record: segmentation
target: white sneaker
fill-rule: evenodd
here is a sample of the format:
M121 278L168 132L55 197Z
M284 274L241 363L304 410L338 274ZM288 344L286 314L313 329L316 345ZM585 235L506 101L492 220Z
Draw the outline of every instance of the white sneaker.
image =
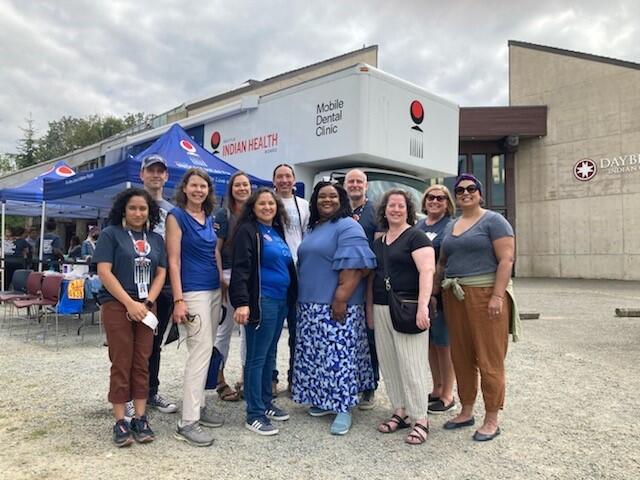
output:
M156 394L155 396L147 400L147 405L156 409L162 413L174 413L178 411L177 405L159 394Z

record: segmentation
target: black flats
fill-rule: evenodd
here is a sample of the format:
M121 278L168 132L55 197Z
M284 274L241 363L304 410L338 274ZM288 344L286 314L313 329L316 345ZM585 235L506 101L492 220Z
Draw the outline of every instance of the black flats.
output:
M469 418L471 419L461 422L454 422L450 420L444 423L443 428L447 430L452 430L475 425L475 421L474 417Z
M476 431L473 436L473 440L480 442L483 442L492 440L500 434L501 432L499 427L497 427L495 432L492 434L483 434Z

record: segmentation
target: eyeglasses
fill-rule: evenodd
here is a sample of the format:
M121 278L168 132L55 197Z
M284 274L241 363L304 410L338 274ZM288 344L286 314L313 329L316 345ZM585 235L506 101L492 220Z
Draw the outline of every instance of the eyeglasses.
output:
M478 189L476 185L472 184L465 187L459 186L454 189L455 194L457 195L461 195L465 193L465 191L470 194L472 194L479 190Z
M429 194L425 197L428 201L432 201L436 200L439 202L445 202L447 199L446 195L435 195Z

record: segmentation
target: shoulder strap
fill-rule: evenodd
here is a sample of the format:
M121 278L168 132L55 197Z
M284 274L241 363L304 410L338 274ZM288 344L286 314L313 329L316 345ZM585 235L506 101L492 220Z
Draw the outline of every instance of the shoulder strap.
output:
M293 197L294 199L294 203L297 211L299 222L301 233L301 237L304 237L305 233L303 228L303 224L300 210L297 198L297 196L294 191Z
M383 268L385 288L388 291L390 291L392 287L391 286L390 277L388 273L387 267L388 261L388 247L386 243L386 234L381 237L382 246Z

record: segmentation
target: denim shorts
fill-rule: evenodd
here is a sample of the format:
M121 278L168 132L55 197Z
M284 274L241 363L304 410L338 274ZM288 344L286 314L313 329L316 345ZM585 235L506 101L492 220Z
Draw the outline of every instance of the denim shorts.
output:
M429 331L429 336L430 342L439 347L449 347L449 336L448 329L446 321L443 310L438 309L436 315L435 319L432 319L431 324Z

